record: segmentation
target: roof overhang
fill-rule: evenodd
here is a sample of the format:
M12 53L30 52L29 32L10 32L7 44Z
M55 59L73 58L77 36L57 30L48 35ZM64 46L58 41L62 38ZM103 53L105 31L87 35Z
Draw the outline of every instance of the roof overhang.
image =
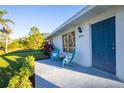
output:
M60 26L51 33L46 39L49 39L61 33L69 28L78 24L85 20L95 16L104 12L114 7L113 5L96 5L98 6L94 5L90 5L89 7L89 5L83 8L83 9L73 16Z

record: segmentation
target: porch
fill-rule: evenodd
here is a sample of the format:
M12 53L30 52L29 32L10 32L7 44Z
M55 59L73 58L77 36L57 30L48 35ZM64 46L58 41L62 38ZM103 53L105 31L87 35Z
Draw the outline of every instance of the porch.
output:
M78 65L74 63L66 65L65 66L64 68L61 68L61 62L52 62L48 59L44 60L42 60L36 61L35 66L35 87L38 88L100 88L105 88L124 87L124 83L123 83L117 79L114 75L107 73L103 72L93 68L89 68Z

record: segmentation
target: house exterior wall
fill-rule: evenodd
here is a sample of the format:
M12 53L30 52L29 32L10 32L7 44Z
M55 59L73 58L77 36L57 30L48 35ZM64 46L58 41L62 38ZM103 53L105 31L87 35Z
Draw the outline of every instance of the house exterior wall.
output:
M54 38L52 39L54 40L52 40L55 47L55 48L59 48L61 52L63 47L62 42L62 37L63 36L59 35Z
M91 50L90 43L90 29L88 24L83 24L85 25L81 25L82 29L82 31L84 32L80 33L76 30L76 56L74 62L78 63L79 64L87 67L91 66L91 58L90 60L91 56L91 52L90 48ZM79 26L75 27L78 28L78 27Z
M120 9L119 7L116 15L116 24L117 22L116 27L116 72L117 72L116 76L122 80L124 81L124 7L120 7Z
M118 6L114 8L103 13L89 19L77 25L73 26L66 31L65 31L62 33L54 37L53 42L54 46L58 48L62 51L61 54L64 55L62 54L66 55L66 52L63 52L63 48L62 35L68 33L72 31L75 31L75 35L76 49L75 47L76 51L76 55L73 61L74 62L83 66L90 67L92 66L92 45L91 34L91 30L90 26L95 23L111 17L114 16L116 17L116 76L122 80L124 81L124 60L123 62L124 58L124 30L123 32L124 28L124 6ZM79 26L82 27L83 32L81 33L78 32L77 29Z

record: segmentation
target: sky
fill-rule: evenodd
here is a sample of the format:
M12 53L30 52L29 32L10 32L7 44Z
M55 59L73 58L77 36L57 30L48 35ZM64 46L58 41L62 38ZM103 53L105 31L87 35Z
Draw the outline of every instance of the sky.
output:
M29 6L25 6L21 5L21 6L18 5L14 6L16 5L10 6L2 6L1 4L0 9L6 9L4 10L8 11L8 15L5 16L5 18L8 18L14 21L15 22L15 26L10 25L12 26L11 27L13 31L13 33L9 36L14 39L22 37L27 36L29 32L31 27L35 26L38 27L41 33L47 32L50 33L53 31L67 20L83 8L85 7L81 5L71 5L65 6L67 5L59 6L60 5L56 6L52 5L53 6L34 5L36 6L31 5Z

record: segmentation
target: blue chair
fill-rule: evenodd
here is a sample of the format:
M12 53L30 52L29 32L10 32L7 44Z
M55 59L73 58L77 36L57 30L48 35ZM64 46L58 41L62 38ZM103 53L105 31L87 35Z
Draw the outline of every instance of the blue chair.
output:
M66 63L67 64L68 64L72 62L72 61L75 56L75 49L72 53L72 55L68 55L63 59L62 64L62 69Z
M55 61L59 60L59 56L60 50L59 49L55 49L51 52L50 56L50 60L54 60Z

